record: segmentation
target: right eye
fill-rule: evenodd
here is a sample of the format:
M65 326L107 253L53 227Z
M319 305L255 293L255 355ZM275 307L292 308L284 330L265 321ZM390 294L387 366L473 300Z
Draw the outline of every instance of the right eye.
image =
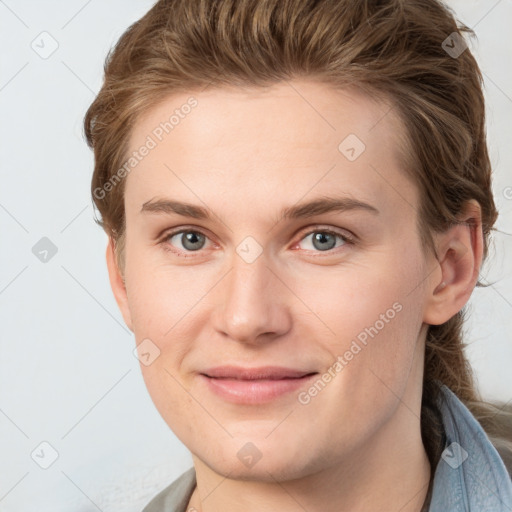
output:
M206 235L199 231L190 229L179 229L166 234L160 243L163 244L164 248L169 250L177 254L185 252L197 252L203 249L208 238ZM182 246L177 248L177 250L170 247L176 248L177 244Z

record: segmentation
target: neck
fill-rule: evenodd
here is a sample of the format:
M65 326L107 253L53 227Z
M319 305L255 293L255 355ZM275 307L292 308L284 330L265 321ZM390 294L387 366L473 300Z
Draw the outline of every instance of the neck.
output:
M264 510L279 510L283 512L314 511L331 512L359 512L371 510L399 510L403 512L420 512L427 493L431 469L421 438L419 415L415 414L401 401L395 414L373 437L334 466L312 472L294 480L280 481L265 481L235 480L219 475L197 457L193 455L197 484L188 505L187 512L234 512L242 509L246 512L260 512Z

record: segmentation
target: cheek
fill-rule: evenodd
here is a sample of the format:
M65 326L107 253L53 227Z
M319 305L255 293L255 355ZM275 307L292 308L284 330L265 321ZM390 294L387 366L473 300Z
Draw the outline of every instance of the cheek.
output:
M153 337L160 340L172 337L174 332L182 330L187 323L188 318L194 316L194 309L199 306L201 300L212 285L212 270L199 266L173 265L166 263L160 251L156 249L148 250L133 248L130 259L127 263L126 269L127 294L135 335L137 340L147 337Z
M404 325L404 320L413 314L416 325L416 317L414 307L421 309L421 298L418 294L420 284L425 277L425 273L421 263L421 255L415 247L397 247L369 254L355 263L320 269L313 269L314 277L306 280L302 276L295 279L294 291L317 316L319 327L326 326L330 328L330 334L335 338L349 339L355 337L366 329L375 325L379 331L392 325ZM402 314L406 309L408 314Z
M425 277L425 270L422 265L422 256L419 248L412 246L397 247L372 259L372 264L362 265L333 272L320 288L309 289L307 297L308 305L330 329L328 336L317 338L333 357L333 363L338 356L342 357L343 370L337 384L347 393L356 396L360 393L362 384L365 390L373 389L377 396L383 395L378 388L383 388L382 379L390 388L399 392L403 390L413 362L418 335L422 325L422 289L420 285Z

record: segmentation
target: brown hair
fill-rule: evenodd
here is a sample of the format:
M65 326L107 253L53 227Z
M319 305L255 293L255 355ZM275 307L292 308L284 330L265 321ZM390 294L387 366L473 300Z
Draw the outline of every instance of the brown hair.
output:
M468 48L457 56L449 55L446 49L460 43L460 33L474 34L468 27L456 22L451 12L438 0L173 0L159 0L142 19L130 26L106 57L104 85L87 112L84 123L86 137L95 154L95 166L92 185L93 200L102 217L98 222L114 240L121 269L125 227L123 194L124 180L101 198L98 193L125 163L130 133L140 115L171 94L208 86L265 86L296 77L311 77L336 87L356 85L376 97L386 99L401 119L406 129L408 165L404 167L419 187L421 200L418 213L418 229L425 248L433 251L432 233L443 231L456 222L468 199L476 199L481 206L485 259L488 251L489 235L498 216L491 189L491 167L486 143L484 102L481 71ZM453 390L475 415L501 450L506 449L496 420L500 409L481 401L474 386L471 369L465 356L462 332L465 308L444 324L427 327L421 425L425 447L434 468L443 448L442 425L436 405L440 382Z

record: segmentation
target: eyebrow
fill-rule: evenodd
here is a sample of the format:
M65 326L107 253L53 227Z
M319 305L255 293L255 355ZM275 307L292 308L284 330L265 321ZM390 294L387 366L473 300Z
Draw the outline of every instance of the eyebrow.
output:
M285 219L300 219L336 211L341 212L356 210L366 211L375 215L381 214L377 208L367 203L352 198L344 197L324 197L284 208L281 212L281 216ZM181 216L204 220L213 220L213 216L209 209L188 203L167 199L158 199L154 198L144 203L141 209L141 213L155 213L176 214Z

